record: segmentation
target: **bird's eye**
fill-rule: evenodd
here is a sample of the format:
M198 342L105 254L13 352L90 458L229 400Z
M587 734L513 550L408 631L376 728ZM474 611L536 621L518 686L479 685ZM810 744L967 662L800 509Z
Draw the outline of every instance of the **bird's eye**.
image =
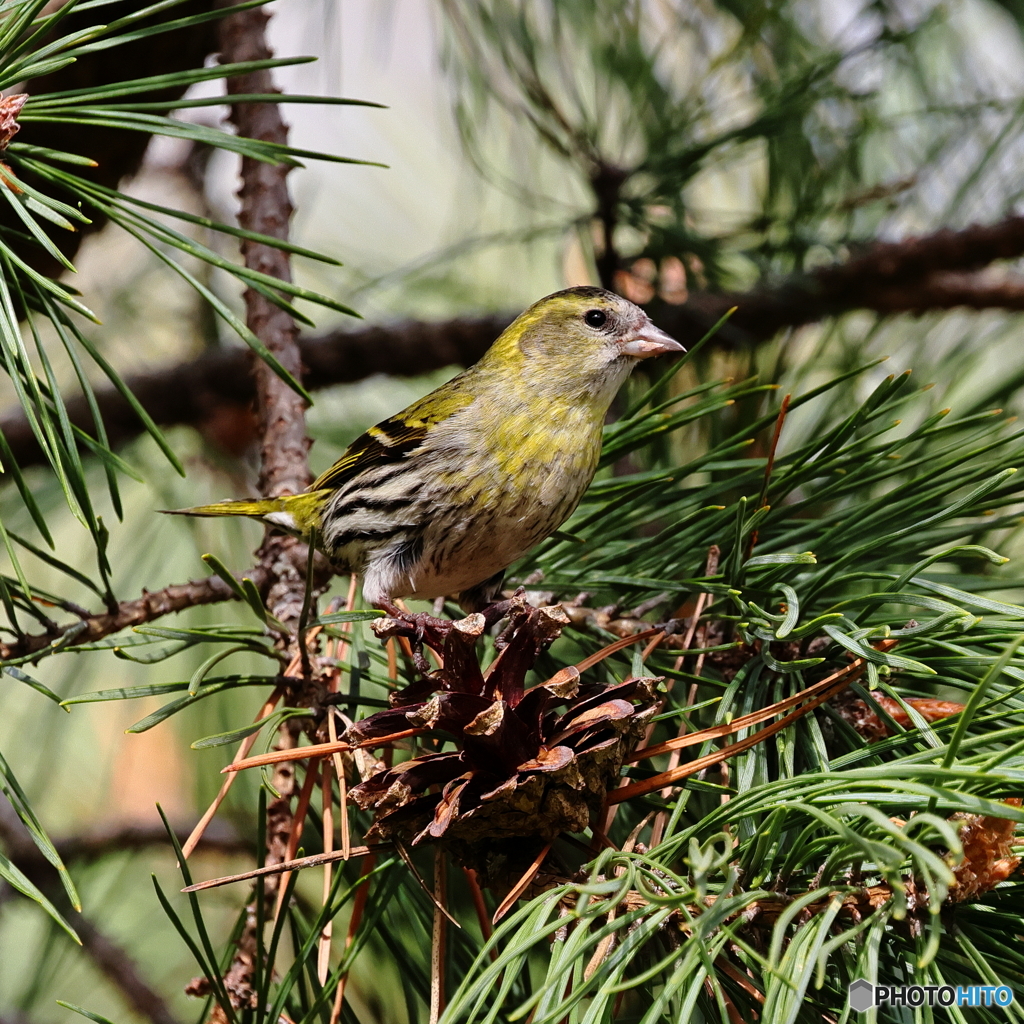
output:
M607 316L605 312L599 309L591 309L584 314L584 319L587 324L594 328L598 328L603 327L607 320Z

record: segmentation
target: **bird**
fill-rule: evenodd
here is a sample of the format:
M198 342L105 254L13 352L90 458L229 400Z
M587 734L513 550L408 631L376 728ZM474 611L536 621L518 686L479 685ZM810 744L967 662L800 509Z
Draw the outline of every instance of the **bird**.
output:
M498 338L478 362L400 412L369 428L302 494L253 500L230 500L172 512L192 516L246 516L314 542L339 573L360 573L364 600L394 617L403 616L396 600L455 596L465 613L485 610L499 597L506 568L555 531L571 516L597 471L606 414L619 388L641 360L686 349L654 324L640 307L612 292L592 285L559 290L530 305Z

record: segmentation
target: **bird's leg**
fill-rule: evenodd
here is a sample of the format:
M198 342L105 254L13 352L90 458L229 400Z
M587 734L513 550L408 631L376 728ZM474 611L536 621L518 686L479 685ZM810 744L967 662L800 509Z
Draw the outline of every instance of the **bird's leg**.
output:
M376 605L390 617L408 625L413 632L417 640L421 641L425 640L433 646L432 641L436 638L441 644L453 627L451 620L437 617L425 612L412 612L390 601L381 601Z
M395 635L404 635L410 639L414 661L418 670L426 674L432 670L424 656L422 648L424 643L439 652L442 648L446 637L452 628L452 622L426 613L413 613L388 600L381 600L377 604L391 619L400 624L398 628L392 628L391 633Z
M408 612L389 600L383 599L374 602L374 606L380 610L384 611L388 616L397 620L405 620L409 614Z

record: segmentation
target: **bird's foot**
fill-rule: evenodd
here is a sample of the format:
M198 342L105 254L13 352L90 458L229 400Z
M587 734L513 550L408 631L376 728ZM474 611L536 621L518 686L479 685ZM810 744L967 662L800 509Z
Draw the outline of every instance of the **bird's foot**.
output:
M528 612L532 609L527 600L527 591L525 587L519 585L510 597L498 599L485 604L477 609L484 617L486 629L490 629L502 620L519 613Z
M452 620L439 618L428 613L413 613L390 602L380 602L379 607L387 613L387 618L378 620L371 625L373 631L381 640L396 636L408 638L414 661L418 670L425 674L431 672L431 667L424 656L423 649L424 644L439 653L442 649L446 638L453 628Z
M419 640L429 642L436 638L442 643L453 627L452 620L445 618L440 618L424 612L412 612L390 602L380 602L379 607L393 620L398 624L398 628L392 627L393 635L415 636Z

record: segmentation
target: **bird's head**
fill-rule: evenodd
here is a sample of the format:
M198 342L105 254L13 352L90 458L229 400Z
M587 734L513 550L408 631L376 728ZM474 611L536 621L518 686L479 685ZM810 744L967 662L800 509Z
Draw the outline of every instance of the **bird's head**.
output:
M515 364L519 375L548 390L554 388L584 390L596 395L615 391L639 360L671 352L684 352L683 346L656 327L641 308L623 297L601 288L587 286L570 288L550 295L533 304L511 325L488 354L506 364Z

